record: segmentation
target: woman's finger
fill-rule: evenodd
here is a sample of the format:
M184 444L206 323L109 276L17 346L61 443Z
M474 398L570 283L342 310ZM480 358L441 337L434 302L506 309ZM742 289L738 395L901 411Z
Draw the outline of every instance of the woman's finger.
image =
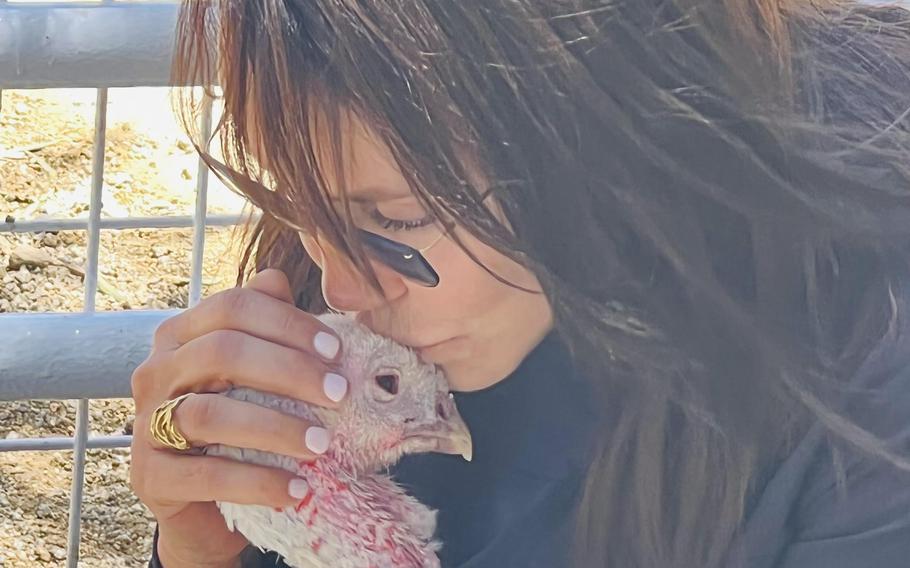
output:
M172 424L187 440L191 446L198 447L213 444L221 444L243 448L253 448L309 461L326 451L329 444L329 435L326 429L293 416L248 402L232 399L220 394L191 394L172 411ZM165 449L158 441L150 438L150 443L157 449Z
M170 396L187 392L221 391L232 385L240 385L328 407L336 407L349 390L347 380L321 361L306 353L240 332L228 330L216 330L186 343L172 353L166 363L171 368L159 375L172 377Z
M220 329L237 331L310 354L328 362L337 361L341 350L341 343L336 333L312 315L297 308L291 303L286 302L254 289L235 288L219 292L203 300L197 306L173 316L160 324L155 334L155 349L175 349L199 337Z
M133 480L134 490L141 499L144 495L148 501L163 507L195 502L224 501L241 504L255 504L274 507L284 507L295 504L303 495L300 490L306 485L290 472L275 468L244 463L222 457L185 455L168 452L152 451L146 458L147 463L144 472L155 472ZM166 495L166 501L161 500Z

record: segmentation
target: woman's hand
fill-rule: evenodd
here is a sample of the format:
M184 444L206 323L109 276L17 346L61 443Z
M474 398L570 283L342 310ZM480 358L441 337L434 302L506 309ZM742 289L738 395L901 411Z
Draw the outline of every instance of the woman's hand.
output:
M189 566L233 566L248 541L240 534L228 530L214 500L282 507L296 503L294 476L288 472L215 457L180 453L164 447L150 436L149 425L152 413L163 401L192 392L173 412L173 423L194 448L217 443L258 449L311 460L326 450L329 441L328 432L295 417L217 394L236 384L332 407L346 394L347 382L331 372L342 351L337 335L313 316L295 308L287 277L278 270L266 270L257 274L245 287L222 291L160 324L156 331L150 356L131 375L136 414L132 451L131 487L159 521L159 555L166 568Z

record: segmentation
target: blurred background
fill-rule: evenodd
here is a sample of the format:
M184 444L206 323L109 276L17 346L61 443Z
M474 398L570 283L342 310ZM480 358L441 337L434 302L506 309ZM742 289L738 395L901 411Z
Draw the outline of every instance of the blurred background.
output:
M7 223L48 219L87 218L90 199L96 89L3 90L0 94L0 219ZM101 218L194 215L198 159L173 117L168 88L109 88ZM65 566L73 451L0 452L0 568ZM101 230L96 311L183 308L188 305L192 228ZM24 233L0 232L0 313L35 312L81 312L84 308L83 277L87 254L85 230ZM79 567L145 567L151 548L153 518L131 492L128 483L129 449L91 449L87 451ZM76 400L0 401L0 439L75 435ZM202 296L233 285L237 263L237 241L233 227L206 228L202 285ZM89 437L131 433L133 408L131 399L91 400ZM239 214L244 201L209 177L207 214Z
M2 90L0 105L0 219L26 221L44 218L83 218L88 216L96 91L92 89L55 89L47 90ZM127 88L109 90L102 217L193 215L197 165L194 151L173 117L167 88ZM63 566L66 549L67 519L72 467L72 451L0 452L0 568ZM187 308L189 288L192 228L102 230L99 257L99 283L95 310ZM31 233L0 233L0 312L81 312L84 306L83 278L86 253L86 231L58 231ZM150 549L152 519L128 488L128 449L88 450L80 567L142 566ZM75 401L0 401L0 438L72 436L75 430ZM203 296L233 285L236 271L238 236L232 227L206 228L202 286ZM130 399L91 400L91 435L130 433L133 406ZM207 209L209 214L240 213L244 202L210 176Z

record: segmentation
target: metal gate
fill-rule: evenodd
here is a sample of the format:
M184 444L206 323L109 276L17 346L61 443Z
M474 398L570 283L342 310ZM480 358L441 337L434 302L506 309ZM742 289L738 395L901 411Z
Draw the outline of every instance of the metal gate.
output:
M22 4L0 0L0 89L24 89L90 87L97 88L91 182L90 209L86 218L0 221L0 232L31 232L65 230L87 231L87 250L84 283L84 311L80 314L3 314L0 323L0 400L78 399L75 438L0 439L0 451L73 449L73 461L67 554L67 567L75 568L78 562L83 483L87 448L129 447L131 436L88 437L90 399L131 397L130 376L149 351L154 330L159 322L180 310L142 310L105 313L95 313L100 233L102 229L168 228L193 227L189 306L198 303L201 293L205 227L232 225L243 221L240 215L206 215L207 171L200 160L198 167L195 208L193 216L101 218L108 88L168 85L178 4L174 2L119 3L114 1L77 4L56 3ZM207 135L211 130L211 104L209 100L200 129Z

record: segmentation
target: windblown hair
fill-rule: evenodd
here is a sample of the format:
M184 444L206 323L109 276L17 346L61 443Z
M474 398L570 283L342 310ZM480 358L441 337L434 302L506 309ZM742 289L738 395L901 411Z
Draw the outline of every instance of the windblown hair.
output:
M910 211L910 13L898 7L876 7L836 0L189 0L181 11L174 71L177 84L200 84L217 77L225 110L217 129L230 173L224 178L263 212L251 234L237 284L258 268L277 267L288 273L300 308L323 312L318 270L298 242L295 228L318 229L376 284L347 212L332 209L317 157L316 137L340 145L344 112L354 112L379 132L420 201L435 213L451 215L476 237L534 271L554 309L556 328L603 399L603 424L577 515L576 566L719 567L762 485L810 424L821 420L833 437L906 469L910 462L837 410L857 369L897 317L894 298L906 294ZM187 94L178 107L189 130L195 125L202 99ZM478 196L490 189L513 229L498 222ZM485 187L469 182L479 166Z

